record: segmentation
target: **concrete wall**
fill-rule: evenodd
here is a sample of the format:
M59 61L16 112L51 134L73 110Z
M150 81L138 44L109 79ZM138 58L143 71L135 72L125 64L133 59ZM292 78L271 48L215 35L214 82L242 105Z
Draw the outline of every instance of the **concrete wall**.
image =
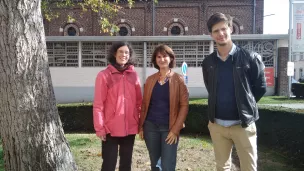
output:
M91 37L81 36L77 36L73 37L69 36L55 36L47 37L47 42L79 42L77 51L77 45L75 52L74 52L79 64L72 68L70 65L59 67L53 64L50 68L56 97L58 103L79 102L90 102L93 100L94 86L95 78L98 72L104 69L104 67L95 67L83 66L81 65L82 57L81 42L106 42L104 43L123 40L131 42L145 42L135 47L141 56L141 64L136 69L143 85L146 78L158 70L149 67L152 45L164 42L167 43L172 43L173 50L175 50L180 53L180 48L185 51L185 55L187 49L185 47L189 48L188 42L202 42L196 45L193 51L198 51L197 46L200 45L200 48L208 48L203 51L200 50L199 54L194 55L196 60L198 60L196 67L188 67L188 86L191 98L198 98L207 97L208 94L205 88L203 81L202 69L200 67L202 59L208 54L213 51L213 44L210 37L211 36L203 35L201 36L139 36L128 36L123 38L114 36L110 37L89 36ZM268 66L266 67L274 67L274 73L275 85L267 88L267 92L266 95L274 95L276 93L280 95L286 95L288 82L286 71L286 66L288 54L287 41L288 35L236 35L232 36L233 40L246 42L248 43L242 44L248 46L249 49L257 51L262 55L263 59ZM63 56L66 63L65 55L69 55L71 52L61 54L62 50L60 48L58 52L54 48L49 57L52 56L51 60ZM191 61L185 57L185 58L178 57L180 63L182 58L182 60ZM180 68L175 68L174 71L181 73ZM208 46L201 46L200 44L208 44ZM147 66L147 70L140 66ZM178 43L179 47L173 47ZM59 56L56 56L56 54L60 52ZM273 58L268 58L270 54ZM95 53L92 49L90 52ZM107 55L104 51L102 54ZM147 47L143 46L147 43ZM63 49L64 52L68 49ZM265 48L268 53L265 53Z
M94 88L95 80L97 73L105 68L68 68L50 67L53 85L57 102L58 103L84 102L92 102L94 93ZM188 87L190 94L190 98L203 98L201 97L207 98L208 94L205 87L203 80L202 69L200 68L188 68ZM141 84L143 85L145 81L145 78L154 73L158 71L153 68L147 68L146 72L143 71L143 68L135 68L141 80ZM267 90L267 95L274 95L274 88L269 87ZM180 68L176 68L172 70L178 73L181 73ZM147 72L146 76L142 74Z

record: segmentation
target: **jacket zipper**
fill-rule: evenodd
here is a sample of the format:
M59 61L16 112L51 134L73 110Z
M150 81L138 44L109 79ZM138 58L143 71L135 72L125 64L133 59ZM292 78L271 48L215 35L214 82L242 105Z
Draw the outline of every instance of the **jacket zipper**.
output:
M215 63L215 65L213 67L214 73L213 71L214 75L213 76L214 78L212 82L212 87L214 87L213 90L213 94L215 94L216 96L217 90L217 78L218 72L217 63ZM213 114L212 119L213 117L213 122L215 122L216 106L216 98L211 99L214 101L211 103L215 104L213 106Z
M124 110L124 114L125 118L124 116L125 122L125 132L127 136L127 128L126 115L127 115L126 111L125 96L125 82L124 73L123 76L123 90L124 94L123 98Z
M236 86L235 81L236 83L235 79L236 81L235 76L235 71L236 73L235 68L235 66L233 66L233 78L235 86L234 85L235 89L236 103L238 111L239 118L241 121L242 122L241 116L240 113L239 102L238 97L239 99L238 94L236 88Z

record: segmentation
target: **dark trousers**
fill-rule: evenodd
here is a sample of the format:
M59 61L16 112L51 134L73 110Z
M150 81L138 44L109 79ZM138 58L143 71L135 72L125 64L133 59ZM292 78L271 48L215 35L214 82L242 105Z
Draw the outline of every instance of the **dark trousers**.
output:
M169 126L167 125L161 125L155 124L149 121L145 121L144 126L144 137L149 154L151 163L151 170L154 171L159 171L159 168L157 167L156 166L159 159L161 156L161 165L162 171L175 171L176 163L177 149L178 143L170 145L166 143L166 139L168 135L169 131Z
M131 171L132 155L135 137L135 135L131 135L124 137L113 137L109 134L107 134L106 139L106 141L102 141L102 155L103 161L101 171L115 171L117 161L118 151L118 145L119 147L119 154L120 158L119 167L119 171Z

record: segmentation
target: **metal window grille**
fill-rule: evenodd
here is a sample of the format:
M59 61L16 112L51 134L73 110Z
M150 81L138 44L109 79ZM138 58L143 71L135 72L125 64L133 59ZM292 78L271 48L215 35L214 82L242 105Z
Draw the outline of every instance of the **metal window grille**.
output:
M133 55L136 61L134 66L137 67L143 67L144 51L144 43L142 42L132 42L131 45L133 49Z
M99 66L104 67L108 65L107 58L108 52L112 44L113 43L105 42L83 42L82 45L82 66L85 67L95 67Z
M209 48L210 44L209 41L203 41L199 42L153 42L147 43L147 67L152 67L151 59L152 55L153 52L156 46L160 44L165 44L172 48L172 49L175 54L176 58L176 65L177 67L181 67L182 63L185 61L188 65L190 67L198 67L202 65L202 62L205 56L209 55Z
M275 53L276 47L277 49L275 42L277 41L273 40L265 41L260 41L256 40L258 41L234 41L235 44L238 45L251 52L252 51L259 53L261 55L262 59L263 62L266 67L273 67L274 65L274 60L276 55Z
M97 66L106 67L108 64L107 57L112 44L111 42L83 42L82 45L82 66L85 67L99 67ZM133 49L133 54L135 58L135 67L142 67L143 65L143 55L144 57L143 50L143 42L132 42L131 45Z
M71 42L67 43L63 42L47 42L47 49L49 66L56 67L77 67L78 65L78 43L76 42Z
M189 67L200 67L204 58L211 53L209 52L210 46L210 41L206 40L205 41L169 42L147 42L147 67L153 67L151 61L151 57L154 50L157 45L161 44L165 44L172 48L176 56L176 61L177 67L181 67L182 63L185 61ZM54 67L77 67L79 59L78 55L79 51L77 42L47 42L47 50L49 58L49 66ZM82 67L106 67L108 64L107 59L108 52L111 46L112 46L112 42L82 42L81 59ZM276 49L277 49L275 40L263 41L265 40L259 41L260 40L249 41L237 40L233 42L240 46L241 46L250 51L254 51L260 54L266 67L274 67L274 60L276 56ZM144 51L143 47L144 42L132 42L131 44L133 48L136 61L135 66L138 67L143 67L143 63ZM302 60L304 57L304 53L302 53L300 57ZM214 49L216 49L216 44L214 44Z

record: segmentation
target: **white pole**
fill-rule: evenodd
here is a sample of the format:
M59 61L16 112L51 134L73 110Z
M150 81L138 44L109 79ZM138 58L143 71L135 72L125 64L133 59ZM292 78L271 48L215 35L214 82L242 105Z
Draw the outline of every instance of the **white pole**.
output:
M293 9L293 0L289 0L290 4L289 2L289 29L288 33L289 35L288 48L289 46L288 51L288 62L291 62L292 48L291 49L292 43L292 21L293 17L292 19ZM291 96L291 76L288 76L288 98L292 97Z
M143 59L144 57L143 62L143 70L142 81L141 85L142 83L142 93L144 90L144 86L143 86L147 77L147 42L144 42L144 54Z
M78 43L78 67L81 68L82 66L82 43L80 40Z
M210 54L214 52L214 41L212 40L210 41L209 52Z

